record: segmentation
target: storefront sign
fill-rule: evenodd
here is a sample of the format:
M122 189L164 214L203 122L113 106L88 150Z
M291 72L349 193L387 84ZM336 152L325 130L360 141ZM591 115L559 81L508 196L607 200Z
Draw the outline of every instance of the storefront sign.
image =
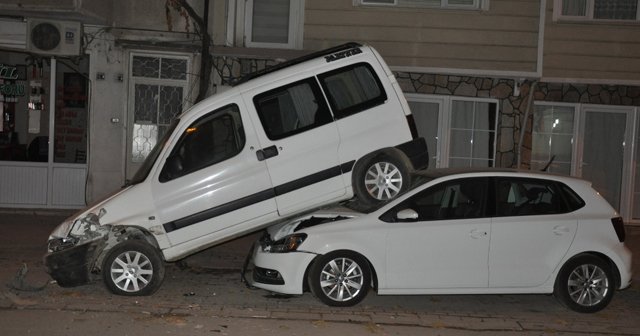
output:
M20 73L17 67L3 64L0 64L0 95L7 97L25 96L25 88L24 84L17 84L13 82L7 82L10 81L14 81L20 79Z
M25 94L25 87L23 84L7 83L0 83L0 95L9 96L24 96Z
M0 79L17 80L19 77L19 73L17 67L1 64L0 65Z

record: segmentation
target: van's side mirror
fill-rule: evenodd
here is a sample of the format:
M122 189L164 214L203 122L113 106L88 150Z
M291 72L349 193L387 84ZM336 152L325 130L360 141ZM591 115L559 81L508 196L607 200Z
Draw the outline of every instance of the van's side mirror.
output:
M172 179L180 175L183 170L183 165L181 156L175 155L170 155L167 159L161 173L160 178L162 182L167 181Z
M418 213L415 210L411 209L406 209L399 211L396 215L396 219L403 221L410 220L417 220L419 217Z

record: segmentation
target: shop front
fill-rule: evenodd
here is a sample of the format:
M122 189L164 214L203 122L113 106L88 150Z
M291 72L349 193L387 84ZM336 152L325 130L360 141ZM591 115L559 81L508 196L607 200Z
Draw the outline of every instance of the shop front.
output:
M0 51L0 207L37 208L80 208L86 204L85 190L88 166L87 161L90 84L88 79L89 57L79 57L59 59L52 57L41 57L19 52Z

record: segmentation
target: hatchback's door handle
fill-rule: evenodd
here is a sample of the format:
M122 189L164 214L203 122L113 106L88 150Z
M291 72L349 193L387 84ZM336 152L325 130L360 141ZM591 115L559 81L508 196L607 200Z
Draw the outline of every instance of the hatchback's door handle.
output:
M564 226L555 226L553 230L554 234L559 235L561 235L566 234L570 232L570 229Z
M475 230L470 231L469 235L474 239L478 239L487 236L487 232L482 230L477 229L473 229Z
M278 151L277 147L274 145L257 151L256 153L258 161L262 161L278 155Z

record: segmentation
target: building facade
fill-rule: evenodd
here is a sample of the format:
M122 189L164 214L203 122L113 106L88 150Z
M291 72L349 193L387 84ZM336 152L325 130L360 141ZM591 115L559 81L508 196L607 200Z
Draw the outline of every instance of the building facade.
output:
M640 5L635 0L201 0L187 2L206 23L213 45L209 51L213 67L210 94L246 74L311 51L353 41L374 45L394 71L412 107L420 134L427 139L432 158L429 167L478 166L515 167L538 169L586 178L630 222L640 222L640 172L637 168L640 95ZM4 108L3 151L0 160L0 207L77 207L107 195L130 178L171 119L194 102L199 82L201 26L173 1L63 1L52 5L43 0L19 5L5 0L0 5L6 16L0 19L0 62L5 68L4 91ZM78 23L81 31L78 51L58 51L57 56L33 46L38 21ZM36 147L50 155L38 157Z

